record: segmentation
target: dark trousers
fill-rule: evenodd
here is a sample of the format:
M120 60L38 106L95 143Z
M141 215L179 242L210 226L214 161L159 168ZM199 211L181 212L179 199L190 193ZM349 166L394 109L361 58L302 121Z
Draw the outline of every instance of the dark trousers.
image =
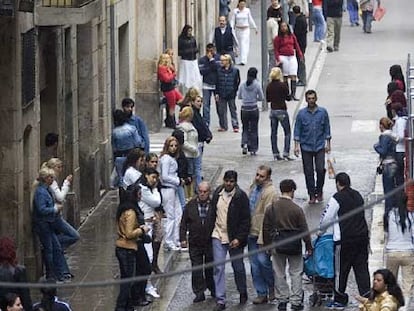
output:
M397 163L397 171L395 177L395 181L396 187L400 186L400 185L404 184L405 178L404 173L405 165L404 161L405 153L403 152L396 152L395 158Z
M301 151L302 155L303 168L304 170L306 185L308 192L309 196L313 197L317 194L323 193L323 189L325 178L325 151L326 150L322 149L316 152ZM314 176L316 170L316 185L315 182L315 178Z
M335 251L334 263L335 267L335 301L344 304L348 304L348 296L345 292L348 278L351 268L355 271L354 272L359 293L361 296L365 296L370 290L370 278L368 266L368 245L365 243L354 243L347 245L335 244Z
M151 266L145 249L142 243L138 243L138 250L128 249L116 247L116 256L119 262L120 274L121 279L128 278L136 276L149 275L151 274ZM139 301L146 299L145 292L147 281L145 280L138 282L121 284L119 294L117 298L116 307L120 309L124 308L125 309L130 308L134 305L138 304Z
M242 132L242 139L241 146L247 145L248 151L251 152L256 152L258 149L258 129L259 111L258 109L252 110L245 110L241 109Z
M306 67L305 60L304 56L302 61L296 53L296 56L298 64L298 69L297 73L298 79L299 80L305 84L307 83L306 72ZM304 54L304 51L301 52Z
M223 99L219 99L218 106L219 124L221 128L227 130L228 128L227 110L227 106L229 107L231 118L231 122L233 129L238 128L239 128L237 116L237 110L236 106L235 99L229 99L227 100Z
M213 267L210 268L202 269L192 272L192 290L196 295L202 293L207 289L209 289L211 293L215 293L215 289L213 275ZM211 243L207 243L209 244L203 247L193 246L190 245L189 250L189 254L192 266L197 266L213 262L214 261L212 247Z

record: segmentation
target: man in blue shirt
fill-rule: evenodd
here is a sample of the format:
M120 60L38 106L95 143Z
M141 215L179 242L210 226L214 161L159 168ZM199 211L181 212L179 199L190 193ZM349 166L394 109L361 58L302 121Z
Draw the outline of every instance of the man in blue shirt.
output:
M325 108L320 107L316 104L317 98L317 93L313 90L308 90L305 94L306 101L308 105L300 110L296 118L294 133L294 140L295 142L294 153L297 157L301 151L307 190L310 197L309 204L313 204L323 201L323 188L325 177L325 153L329 153L331 149L330 142L331 138L329 117ZM317 176L315 185L314 171Z
M122 101L122 107L123 111L127 113L129 117L130 118L126 121L133 126L137 128L138 134L143 142L143 146L139 147L144 150L147 155L149 152L150 144L148 132L147 127L143 120L140 117L133 114L133 109L135 104L133 100L130 98L124 98Z

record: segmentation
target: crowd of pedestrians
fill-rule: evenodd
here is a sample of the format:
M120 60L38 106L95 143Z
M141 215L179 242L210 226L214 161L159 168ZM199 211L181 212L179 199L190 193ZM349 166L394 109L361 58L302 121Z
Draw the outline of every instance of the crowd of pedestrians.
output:
M165 140L161 155L151 153L147 127L140 117L133 113L135 102L129 98L122 99L121 108L113 112L112 144L114 167L111 177L111 187L119 189L119 203L116 213L117 238L114 246L121 277L147 276L147 280L121 284L115 307L115 311L132 311L137 306L145 306L162 295L151 281L151 273L162 274L158 261L161 245L167 251L189 251L192 267L215 262L214 267L192 271L193 303L204 302L206 289L216 301L215 311L225 310L227 301L224 259L230 257L240 304L248 302L245 265L242 257L245 247L254 252L263 247L298 234L303 236L286 246L249 255L251 273L256 294L252 304L264 304L275 300L279 311L304 309L302 241L307 256L312 256L313 248L304 211L293 200L297 185L292 179L283 179L277 188L272 181L272 168L264 165L258 166L249 191L245 192L238 184L238 173L232 169L224 172L223 183L215 189L202 178L202 158L205 145L212 141L211 122L211 106L215 101L219 124L218 132L228 131L227 109L230 110L232 131L237 134L240 128L236 105L236 97L242 101L240 115L242 126L240 153L255 156L259 149L259 102L270 103L271 145L274 161L291 161L291 128L286 101L297 100L296 87L306 85L306 69L304 61L309 12L308 1L272 1L267 11L269 82L264 93L257 76L258 70L254 67L248 68L246 80L242 81L238 67L248 64L251 27L257 32L257 27L245 0L239 0L234 11L229 8L230 1L220 1L219 25L213 31L204 56L200 56L192 25L184 25L178 40L179 68L174 65L174 51L168 48L159 58L157 72L161 90L167 102L165 126L174 130ZM386 246L386 269L375 271L372 287L368 270L369 231L363 210L344 220L340 218L364 205L363 197L351 186L350 176L343 172L335 176L337 191L328 201L320 222L320 235L333 235L335 280L333 300L327 307L344 308L349 301L346 289L351 267L355 273L362 311L372 311L385 304L392 311L405 304L403 295L408 295L414 280L412 257L414 250L412 222L414 217L406 208L406 196L402 191L385 199L384 228L387 233ZM57 156L58 135L51 133L46 138L48 154L52 156L43 163L33 187L34 191L32 208L33 230L41 245L46 282L70 282L74 277L66 261L65 250L80 239L79 233L62 215L73 178L70 174L59 184L64 164ZM298 111L293 132L294 147L293 154L301 157L310 204L324 202L325 157L331 150L331 132L328 111L317 104L317 92L308 89L304 95L308 106ZM404 79L400 65L390 67L391 82L387 85L386 114L379 122L381 134L374 148L381 158L377 173L382 174L385 195L404 183L405 154L404 135L407 119ZM314 40L320 42L326 39L328 52L338 51L344 4L342 0L312 0L312 21L315 27ZM41 302L32 305L28 289L1 289L0 310L70 310L69 306L58 299L56 289L43 288ZM11 239L0 239L0 280L26 283L25 268L17 264L15 245ZM359 26L358 9L362 9L363 31L370 34L374 4L371 0L352 1L347 2L351 26ZM279 122L284 130L284 149L279 151L277 137ZM402 290L396 282L400 266L402 271ZM286 268L290 277L290 287L287 281ZM176 119L177 104L181 110Z

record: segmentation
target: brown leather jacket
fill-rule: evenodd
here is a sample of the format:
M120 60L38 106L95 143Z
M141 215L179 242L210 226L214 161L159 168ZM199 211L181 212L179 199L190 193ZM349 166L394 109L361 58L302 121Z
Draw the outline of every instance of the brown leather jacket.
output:
M138 222L137 216L135 210L129 209L123 212L118 222L118 238L116 241L116 246L118 247L137 250L137 242L138 238L144 234L143 230L138 226L140 226Z

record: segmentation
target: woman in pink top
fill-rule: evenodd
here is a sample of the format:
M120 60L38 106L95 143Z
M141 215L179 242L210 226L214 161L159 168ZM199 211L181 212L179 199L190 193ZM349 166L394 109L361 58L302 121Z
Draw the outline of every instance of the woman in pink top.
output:
M295 97L296 89L296 85L298 64L296 54L298 55L300 60L303 60L303 55L298 43L295 35L291 33L290 29L286 22L282 22L280 25L278 35L274 40L274 45L275 57L277 66L281 66L285 82L288 83L288 77L290 80L290 94L289 98L295 100L299 100Z

